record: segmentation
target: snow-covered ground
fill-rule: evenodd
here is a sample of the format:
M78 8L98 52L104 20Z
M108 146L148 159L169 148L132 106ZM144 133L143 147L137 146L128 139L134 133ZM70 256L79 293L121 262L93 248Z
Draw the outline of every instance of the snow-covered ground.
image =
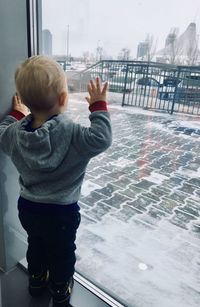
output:
M110 108L113 130L113 144L111 148L90 162L83 187L80 202L82 217L82 222L77 235L77 271L98 285L127 306L132 307L200 307L200 302L200 204L200 135L192 133L188 134L189 129L200 130L200 121L198 117L178 114L172 115L129 107L120 107L120 98L117 103L115 94L115 99L110 98ZM84 101L85 94L72 94L69 106L69 113L74 120L88 126L88 111Z

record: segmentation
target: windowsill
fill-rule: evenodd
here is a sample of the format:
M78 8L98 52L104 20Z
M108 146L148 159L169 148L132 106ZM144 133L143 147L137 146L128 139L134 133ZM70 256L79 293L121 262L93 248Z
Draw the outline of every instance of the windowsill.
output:
M123 307L123 305L114 300L114 299L100 289L83 277L78 273L74 273L74 286L72 295L70 304L74 307L109 307L107 306L116 307ZM24 271L27 271L27 262L25 258L19 262L20 268L21 266Z

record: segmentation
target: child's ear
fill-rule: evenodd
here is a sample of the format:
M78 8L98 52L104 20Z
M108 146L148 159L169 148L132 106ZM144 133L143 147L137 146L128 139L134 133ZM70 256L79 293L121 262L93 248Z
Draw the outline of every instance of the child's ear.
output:
M60 106L64 106L67 100L68 96L67 92L63 92L59 95L58 99L59 103Z

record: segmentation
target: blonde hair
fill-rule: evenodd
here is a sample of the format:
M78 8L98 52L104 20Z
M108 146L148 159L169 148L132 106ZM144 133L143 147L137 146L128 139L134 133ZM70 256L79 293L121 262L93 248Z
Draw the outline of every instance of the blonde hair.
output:
M64 91L67 91L67 86L66 77L64 72L61 66L57 62L52 59L48 57L39 55L40 56L33 56L24 61L18 69L16 70L15 77L16 88L23 102L30 110L39 111L47 111L53 107L56 103L59 95Z

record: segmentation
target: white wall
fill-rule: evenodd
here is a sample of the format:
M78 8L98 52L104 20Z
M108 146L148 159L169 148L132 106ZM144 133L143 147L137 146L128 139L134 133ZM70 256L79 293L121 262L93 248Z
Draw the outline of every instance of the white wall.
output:
M28 56L27 39L27 25L26 0L0 0L0 121L10 109L12 96L15 92L14 79L14 73L20 62L24 60ZM26 235L21 226L18 220L17 211L17 202L19 190L18 181L18 174L15 168L8 158L0 151L0 268L7 270L16 264L19 260L25 256L26 242Z

